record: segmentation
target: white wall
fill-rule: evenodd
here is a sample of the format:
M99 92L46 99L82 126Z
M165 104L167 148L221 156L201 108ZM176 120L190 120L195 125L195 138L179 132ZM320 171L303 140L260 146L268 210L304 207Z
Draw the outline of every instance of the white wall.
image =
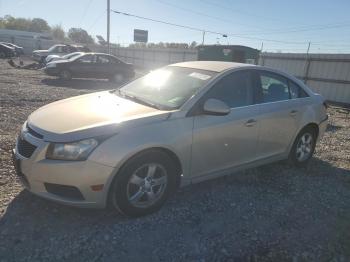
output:
M190 61L197 60L197 50L193 49L164 48L136 48L120 47L115 48L111 48L111 54L113 54L122 60L126 62L134 64L135 66L147 68L155 68L174 63L185 61ZM95 46L89 46L90 49L96 52L107 52L107 48L96 44Z

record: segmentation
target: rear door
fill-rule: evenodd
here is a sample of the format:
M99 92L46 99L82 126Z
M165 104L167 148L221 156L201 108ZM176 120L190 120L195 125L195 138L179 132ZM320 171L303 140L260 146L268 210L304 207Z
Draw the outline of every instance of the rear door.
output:
M289 146L293 139L297 129L301 113L299 109L299 104L298 99L291 99L291 94L289 90L289 80L278 74L268 71L258 70L256 71L257 83L257 94L259 106L259 114L257 118L260 124L259 137L257 151L258 157L261 159L270 157L286 153Z
M224 170L239 165L254 161L256 158L256 149L259 123L254 119L258 112L259 105L253 105L253 80L249 70L246 70L233 73L224 77L216 84L211 89L203 98L203 102L210 98L218 99L224 102L232 109L228 115L220 116L201 114L194 117L193 139L192 152L192 162L191 172L193 176L198 177L218 171Z

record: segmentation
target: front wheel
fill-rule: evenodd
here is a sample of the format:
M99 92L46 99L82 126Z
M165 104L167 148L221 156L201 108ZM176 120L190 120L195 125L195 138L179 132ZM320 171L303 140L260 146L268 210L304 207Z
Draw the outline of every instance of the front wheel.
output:
M316 143L316 133L314 129L310 128L304 128L298 135L293 145L292 149L290 153L289 159L291 163L297 166L303 166L307 165L313 154L315 149Z
M165 153L158 151L150 151L137 155L128 161L121 169L112 183L109 195L109 200L112 207L126 215L132 217L136 217L149 214L159 210L170 194L176 185L176 168L171 158Z

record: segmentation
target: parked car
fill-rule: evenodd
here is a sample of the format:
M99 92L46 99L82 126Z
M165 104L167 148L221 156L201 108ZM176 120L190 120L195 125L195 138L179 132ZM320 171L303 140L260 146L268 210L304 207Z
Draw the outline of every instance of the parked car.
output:
M17 173L28 190L39 196L65 204L86 207L104 207L108 204L130 217L144 215L158 210L173 191L178 187L229 174L235 171L286 159L298 166L305 166L312 156L317 142L325 132L328 118L323 96L315 93L295 77L279 71L258 66L227 62L195 61L173 64L152 72L125 85L119 89L94 93L66 99L49 104L32 113L24 124L14 150L14 159Z
M16 52L14 48L11 47L4 44L0 44L0 59L3 58L8 58L16 56Z
M57 55L48 55L45 60L46 62L46 64L54 61L61 60L67 60L72 58L73 57L84 54L84 52L72 52L74 53L70 53L63 56Z
M23 47L21 47L12 43L4 42L0 42L0 44L3 44L8 46L14 48L17 55L23 55L24 53Z
M45 62L45 58L49 55L58 55L62 56L70 53L77 52L90 52L90 51L86 46L72 45L58 44L53 46L47 50L37 50L33 51L32 56L32 58L36 61L43 63Z
M52 62L47 64L44 70L46 74L53 76L57 76L64 80L69 80L72 78L92 78L109 79L113 81L121 83L127 80L132 78L135 74L134 69L132 64L126 63L111 55L106 54L102 53L86 53L80 56L76 56L68 60L61 60Z

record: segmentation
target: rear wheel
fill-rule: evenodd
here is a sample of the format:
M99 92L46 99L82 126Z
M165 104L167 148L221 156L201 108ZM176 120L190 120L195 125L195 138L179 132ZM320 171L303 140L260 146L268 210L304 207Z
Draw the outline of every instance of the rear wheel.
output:
M298 135L293 145L292 149L290 153L289 159L291 163L297 166L303 166L307 165L313 154L315 149L316 143L316 133L314 129L312 128L304 128Z
M120 211L127 216L135 217L149 214L159 210L170 194L176 185L176 168L171 158L166 154L160 151L150 151L148 152L142 153L130 159L117 175L112 184L109 195L109 200L112 207Z
M71 73L67 70L62 70L59 75L60 79L65 80L71 80L72 78L72 77Z

